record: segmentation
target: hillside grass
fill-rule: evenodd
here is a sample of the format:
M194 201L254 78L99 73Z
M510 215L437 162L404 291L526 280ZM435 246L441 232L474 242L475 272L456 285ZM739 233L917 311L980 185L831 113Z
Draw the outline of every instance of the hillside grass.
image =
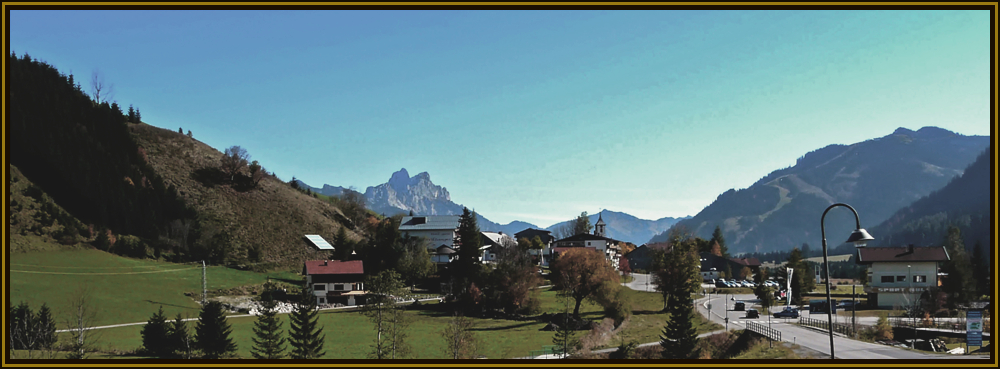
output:
M69 297L79 290L89 289L93 295L92 301L98 313L95 323L100 325L124 323L144 322L162 305L166 315L172 319L179 313L193 317L199 312L202 284L202 269L200 263L181 264L145 259L131 259L93 249L75 249L33 253L10 254L9 297L12 304L25 301L35 310L46 302L56 315L57 328L62 329L64 325L62 317L69 307ZM227 289L247 285L264 283L268 277L293 283L302 279L294 272L257 273L210 265L206 270L208 290Z
M171 130L162 129L142 123L130 126L134 139L148 154L148 162L163 178L166 184L175 186L180 197L195 210L204 231L197 243L210 243L210 237L219 232L225 232L233 238L228 252L231 262L238 264L247 263L248 249L259 248L262 253L261 265L268 269L300 266L304 260L323 258L326 254L311 249L301 238L306 234L317 234L331 241L347 219L341 210L328 201L300 192L275 176L267 175L255 189L239 189L231 185L218 169L223 153L195 139ZM347 235L353 242L365 238L358 229L348 229ZM262 165L266 169L268 164L263 161Z

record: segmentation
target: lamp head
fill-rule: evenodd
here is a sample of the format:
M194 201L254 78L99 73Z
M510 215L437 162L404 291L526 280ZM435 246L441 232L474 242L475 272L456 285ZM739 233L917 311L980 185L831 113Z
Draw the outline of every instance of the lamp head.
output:
M846 242L850 243L854 243L856 248L862 248L866 247L866 242L874 239L864 228L860 228L852 232L852 233Z

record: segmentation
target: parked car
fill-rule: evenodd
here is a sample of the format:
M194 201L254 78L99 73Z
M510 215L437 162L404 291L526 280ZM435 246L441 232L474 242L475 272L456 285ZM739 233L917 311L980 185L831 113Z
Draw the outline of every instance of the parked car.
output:
M761 317L759 315L759 314L758 310L754 309L749 309L747 310L746 311L746 316L744 316L748 319L753 319Z
M854 311L857 306L858 305L854 302L856 301L849 300L845 300L841 302L840 301L839 308L840 308L846 311Z
M741 301L737 301L734 305L734 311L744 311L746 307L745 306L745 302Z
M782 311L774 313L773 316L776 318L797 318L799 317L799 313L797 309L789 307L785 307Z
M715 282L715 286L718 288L725 288L729 287L724 280L718 280Z

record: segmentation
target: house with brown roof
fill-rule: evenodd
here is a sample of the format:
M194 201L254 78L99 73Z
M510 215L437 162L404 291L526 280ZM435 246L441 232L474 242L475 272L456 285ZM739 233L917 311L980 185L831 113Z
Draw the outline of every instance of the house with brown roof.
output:
M935 287L939 287L943 276L940 272L941 263L948 261L950 257L943 246L927 247L915 247L911 245L907 247L882 247L862 248L858 249L857 264L868 265L868 283L863 291L868 294L868 306L883 308L903 308L916 304L924 293Z
M304 263L303 273L306 277L306 284L310 286L319 305L340 304L351 306L364 303L365 292L364 287L364 270L362 261L358 260L346 261L324 260L309 260Z

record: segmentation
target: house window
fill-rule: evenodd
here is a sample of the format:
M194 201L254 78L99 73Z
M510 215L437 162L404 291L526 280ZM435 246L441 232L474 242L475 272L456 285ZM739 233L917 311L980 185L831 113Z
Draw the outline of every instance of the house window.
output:
M896 282L905 282L906 280L906 276L897 276L896 278Z
M325 291L326 289L326 285L324 284L315 284L314 287L314 291Z
M342 291L344 289L342 284L334 284L333 286L333 290L336 291Z
M317 302L320 304L325 304L326 302L325 298L323 297L318 298L319 301Z
M894 281L894 277L892 276L882 276L881 279L881 283L893 283Z
M926 276L922 275L914 275L913 278L913 282L916 283L926 283Z

